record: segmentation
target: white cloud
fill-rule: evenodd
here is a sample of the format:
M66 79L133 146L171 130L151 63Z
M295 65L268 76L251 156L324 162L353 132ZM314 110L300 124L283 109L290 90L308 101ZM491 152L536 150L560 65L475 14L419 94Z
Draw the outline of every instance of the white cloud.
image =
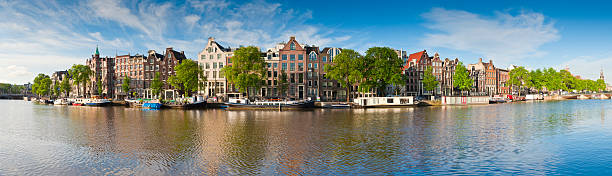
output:
M248 2L230 2L223 0L190 0L185 3L140 1L135 2L118 0L56 1L0 1L0 41L0 69L13 65L23 67L32 72L50 74L54 71L67 69L70 65L83 63L94 52L94 46L99 45L102 56L113 56L114 54L143 53L151 49L162 50L169 46L179 50L184 50L187 57L192 58L203 49L208 37L215 37L220 43L234 47L241 45L255 45L263 49L288 40L289 36L298 36L298 41L312 45L337 47L342 43L353 39L345 32L339 34L332 28L308 24L312 17L311 10L296 10L285 7L279 3L271 3L264 0L256 0ZM0 80L14 80L21 83L31 81L35 74L31 74L29 78L23 75L17 76L23 80L10 79L5 75L0 75Z
M611 84L612 82L612 57L599 57L585 56L581 56L562 63L555 68L562 69L568 67L573 74L579 75L583 78L591 79L594 80L599 79L601 68L604 72L605 82Z
M505 63L517 59L522 59L532 56L542 56L546 52L538 51L539 47L546 43L557 41L560 37L553 23L540 13L526 12L521 12L516 15L501 12L497 12L494 17L487 17L465 11L457 10L448 10L440 8L433 8L432 10L422 15L428 21L424 26L438 32L426 34L421 43L429 47L440 47L463 51L467 51L482 55L487 58L495 60L498 63Z
M26 83L21 81L25 78L29 78L33 76L33 73L27 70L27 68L23 66L11 65L4 67L0 67L0 75L2 75L2 77L0 77L0 82L3 83L14 83L23 84Z

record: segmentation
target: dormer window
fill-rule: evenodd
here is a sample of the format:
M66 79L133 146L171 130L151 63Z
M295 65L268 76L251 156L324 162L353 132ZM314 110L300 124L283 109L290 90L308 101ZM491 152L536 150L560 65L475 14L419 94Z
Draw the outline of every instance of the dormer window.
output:
M290 50L295 50L295 46L296 48L295 43L291 43L290 46Z

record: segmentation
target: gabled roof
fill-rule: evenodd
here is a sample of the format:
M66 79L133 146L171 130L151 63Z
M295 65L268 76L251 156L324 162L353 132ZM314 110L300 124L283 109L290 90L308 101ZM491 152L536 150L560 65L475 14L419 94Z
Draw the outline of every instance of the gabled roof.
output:
M319 52L319 48L315 46L311 47L305 47L306 51L306 55L307 53L308 55L312 52L314 51L318 56Z
M422 59L425 54L426 56L426 50L423 50L423 51L411 54L410 54L408 59L407 62L411 62L412 60L416 60L417 63L419 63L421 59L421 57Z

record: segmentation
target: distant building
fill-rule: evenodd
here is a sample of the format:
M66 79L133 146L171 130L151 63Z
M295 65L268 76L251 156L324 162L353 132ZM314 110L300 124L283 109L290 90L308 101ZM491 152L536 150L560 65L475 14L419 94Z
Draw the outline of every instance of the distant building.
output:
M473 93L477 95L493 95L497 94L497 84L498 86L497 77L497 73L496 69L491 59L488 64L483 62L481 57L478 63L474 64L468 64L467 67L471 74L473 79L476 78L474 81L474 86Z
M68 71L55 71L51 76L51 90L60 89L60 85L63 80L66 79L70 79L68 73ZM65 95L62 91L61 96L65 96Z
M447 95L445 96L454 95L455 91L454 81L455 69L457 65L459 62L458 58L453 59L453 60L446 58L442 63L442 76L441 83L440 81L441 87L442 95Z
M279 50L279 54L281 57L280 63L281 65L281 70L286 72L288 76L289 83L287 97L292 98L301 99L305 99L307 95L306 88L307 84L305 84L306 69L305 64L306 66L306 49L296 40L294 36L291 36L288 42L284 44L283 48Z
M427 66L431 66L431 60L425 50L419 52L415 53L409 55L402 69L407 78L405 93L407 95L414 96L418 96L423 95L423 87L422 83L423 77L424 72Z
M115 62L114 64L115 59L111 57L101 57L97 46L94 54L91 58L86 60L86 65L89 66L92 71L85 95L97 95L103 97L113 97L113 92L114 68ZM102 92L100 95L98 92L98 81L102 82L101 86Z

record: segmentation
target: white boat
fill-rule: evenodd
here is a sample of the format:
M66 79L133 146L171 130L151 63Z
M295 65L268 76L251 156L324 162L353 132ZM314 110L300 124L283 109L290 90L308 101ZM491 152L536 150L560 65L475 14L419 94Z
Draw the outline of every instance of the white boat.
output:
M54 101L54 105L67 105L68 103L69 102L65 99L57 99L55 100Z
M363 97L355 98L354 101L355 105L368 108L387 107L399 107L410 106L414 106L414 97L410 96L405 96L407 97Z
M544 96L540 94L529 94L525 96L525 100L544 100Z

